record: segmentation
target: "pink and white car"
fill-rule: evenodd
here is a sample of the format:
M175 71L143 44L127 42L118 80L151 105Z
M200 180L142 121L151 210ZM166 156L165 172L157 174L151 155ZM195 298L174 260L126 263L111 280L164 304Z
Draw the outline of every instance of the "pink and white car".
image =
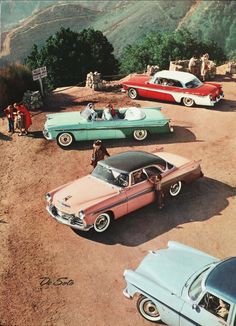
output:
M192 74L186 72L162 70L164 71L157 72L152 78L146 75L136 75L127 80L122 83L123 91L127 91L130 98L133 99L140 97L179 103L181 103L188 107L196 105L214 106L214 104L221 100L224 96L221 85L217 83L209 82L202 83L197 77Z
M51 216L61 223L73 228L86 231L93 228L98 232L102 232L106 230L112 221L155 201L155 193L154 186L150 179L153 175L162 174L162 189L172 196L176 196L180 193L183 183L189 183L203 176L201 170L199 161L192 161L177 155L165 152L149 153L142 151L128 151L110 157L103 161L99 161L97 166L91 174L62 186L46 194L47 206L47 210ZM142 177L138 180L134 178L138 171L142 173Z

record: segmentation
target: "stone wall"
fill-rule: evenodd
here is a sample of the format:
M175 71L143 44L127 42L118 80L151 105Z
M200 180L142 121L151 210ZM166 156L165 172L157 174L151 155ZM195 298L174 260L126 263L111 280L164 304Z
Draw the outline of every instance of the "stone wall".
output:
M91 72L87 74L86 83L86 87L92 88L92 89L96 91L103 90L105 86L105 82L101 79L101 73L95 72Z
M189 72L189 67L188 69L189 61L190 60L179 60L177 61L171 61L169 66L169 70L174 71L180 71ZM216 65L213 61L209 60L208 71L207 76L206 74L206 79L212 79L215 77L216 73ZM196 61L196 71L195 75L200 78L201 78L201 60L199 59L197 60Z
M95 72L91 72L87 74L86 83L86 87L88 87L96 91L116 91L120 89L122 84L114 83L111 81L106 81L101 79L101 73Z
M146 74L150 76L152 76L161 69L159 67L158 65L147 65L147 67Z
M234 61L230 61L232 62L228 62L227 68L226 70L226 74L231 74L229 75L236 74L236 62Z

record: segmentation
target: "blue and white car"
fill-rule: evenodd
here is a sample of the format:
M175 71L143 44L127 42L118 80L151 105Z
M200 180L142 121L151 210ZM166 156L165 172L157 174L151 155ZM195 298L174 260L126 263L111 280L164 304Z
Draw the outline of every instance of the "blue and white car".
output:
M136 270L125 270L124 275L127 285L123 293L128 298L133 298L134 295L138 294L137 308L143 317L152 322L163 322L171 326L188 326L192 325L205 326L215 326L219 325L232 326L236 326L236 257L220 260L205 253L195 249L173 241L168 241L168 248L150 252L143 260Z

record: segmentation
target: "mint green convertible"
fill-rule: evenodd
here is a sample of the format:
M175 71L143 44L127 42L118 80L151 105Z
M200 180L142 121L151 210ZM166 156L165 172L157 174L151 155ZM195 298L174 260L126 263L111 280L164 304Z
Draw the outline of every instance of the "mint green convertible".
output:
M149 108L141 109L134 107L129 108L123 108L115 110L116 115L112 117L108 109L100 110L95 110L87 108L80 112L71 112L51 114L47 115L47 119L45 123L43 132L44 136L47 140L57 140L58 145L62 147L68 147L76 141L92 140L99 139L113 139L126 138L132 136L135 140L140 141L145 140L149 134L162 133L168 133L173 132L173 128L169 126L170 120L161 113L160 108Z

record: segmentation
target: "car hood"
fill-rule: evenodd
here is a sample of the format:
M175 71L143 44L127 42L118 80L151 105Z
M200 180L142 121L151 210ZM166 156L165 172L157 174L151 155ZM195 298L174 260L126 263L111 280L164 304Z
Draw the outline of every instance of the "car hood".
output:
M200 271L203 267L219 260L211 256L195 249L170 240L167 249L164 249L150 252L143 260L133 274L131 271L129 282L146 291L150 290L145 288L145 284L154 284L166 289L172 293L177 295L181 295L182 290L185 284L188 280L195 272ZM135 281L132 283L132 277Z
M197 95L201 96L214 95L218 96L220 94L221 90L221 86L222 85L218 84L205 83L195 89L185 89L185 94L186 92L188 93Z
M47 119L45 123L45 129L52 127L58 127L63 126L63 127L67 126L71 126L80 123L85 120L81 117L80 112L67 112L63 113L59 113L46 115Z
M62 211L69 214L77 214L79 210L84 210L118 193L119 189L116 187L92 176L89 175L82 178L78 179L56 192L53 197L53 204Z

